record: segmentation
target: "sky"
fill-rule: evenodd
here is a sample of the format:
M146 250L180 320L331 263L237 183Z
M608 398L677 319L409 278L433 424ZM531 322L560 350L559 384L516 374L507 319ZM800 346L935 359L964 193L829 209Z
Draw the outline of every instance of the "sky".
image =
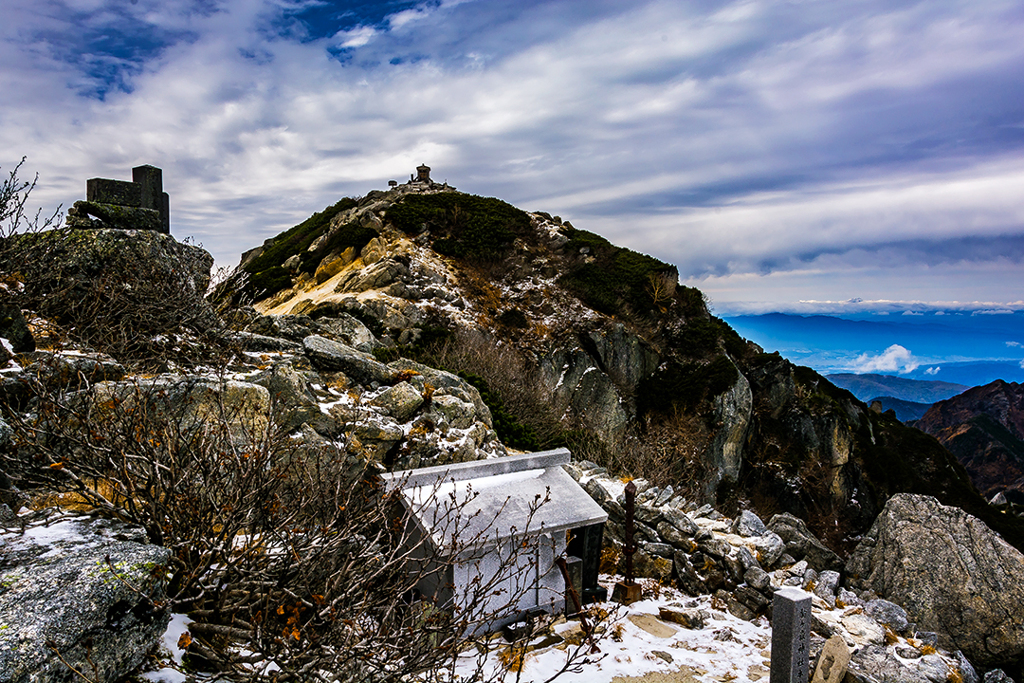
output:
M711 2L588 0L470 0L355 2L304 0L3 0L0 27L0 169L6 174L26 155L21 177L40 177L32 203L49 208L83 199L87 177L130 178L133 165L161 166L171 201L171 234L203 244L223 267L237 264L240 254L338 200L405 180L420 162L462 191L504 199L526 210L543 210L678 266L682 281L705 290L718 315L772 311L1024 309L1024 5L1017 0L818 0Z

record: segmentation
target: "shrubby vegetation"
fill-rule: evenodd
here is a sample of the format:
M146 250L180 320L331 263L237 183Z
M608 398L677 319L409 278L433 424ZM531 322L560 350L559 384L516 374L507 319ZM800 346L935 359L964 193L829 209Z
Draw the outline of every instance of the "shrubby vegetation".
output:
M656 290L652 289L652 284L665 277L676 279L675 267L643 254L613 245L601 236L580 229L564 228L570 239L565 248L578 254L581 249L587 249L593 260L580 259L560 279L560 283L575 294L589 306L608 315L620 315L627 312L647 312L662 301Z
M445 255L475 261L496 261L506 255L516 237L527 232L532 224L528 214L501 200L454 192L407 196L387 210L387 219L398 228L409 234L417 234L428 229L433 237L433 250Z
M442 523L459 542L441 551L425 547L423 537L411 534L410 513L381 485L376 469L337 443L292 438L279 432L270 405L259 409L227 401L227 354L195 374L180 370L173 377L141 378L112 385L50 381L61 374L22 375L23 403L0 402L0 415L13 428L0 454L0 476L40 499L49 492L59 500L143 527L150 541L172 550L166 599L157 606L188 614L192 622L180 645L187 648L186 666L190 672L209 671L217 680L286 681L391 681L452 679L457 656L468 667L466 680L504 680L506 672L483 669L484 638L472 636L474 625L491 618L484 605L497 593L514 603L507 582L483 577L459 605L436 605L416 597L419 581L447 569L464 548L482 540L460 532L470 520L459 504ZM112 287L100 275L89 308L70 308L105 316L102 304L125 302L135 316L155 313L165 334L179 334L192 318L193 299L179 296L174 283L124 287L124 299L110 298ZM58 237L11 241L13 228L3 234L0 279L4 296L20 297L31 283L10 257L14 245L63 245ZM22 204L28 188L12 179L0 195L0 217L24 228L18 208L9 213L11 199ZM16 305L57 306L63 289L39 290L36 299L16 298ZM502 558L506 568L517 566L535 550L526 542ZM587 656L589 643L569 647L563 672ZM206 397L200 406L181 397L194 389ZM128 358L135 352L127 325L122 345ZM138 338L153 331L131 316ZM427 562L409 563L419 553L425 554ZM142 273L158 281L167 273Z

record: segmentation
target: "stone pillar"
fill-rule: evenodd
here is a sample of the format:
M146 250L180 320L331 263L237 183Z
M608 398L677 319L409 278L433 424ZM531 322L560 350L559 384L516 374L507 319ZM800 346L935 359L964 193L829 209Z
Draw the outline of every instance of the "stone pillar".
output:
M567 548L567 553L582 558L582 586L581 599L585 605L595 601L605 601L607 597L607 590L599 584L598 579L600 567L600 558L603 541L603 533L604 523L572 529L572 538Z
M770 683L807 683L809 676L809 652L811 609L811 594L794 587L784 587L774 593L772 616L772 630Z
M161 169L148 165L132 168L133 182L141 187L141 207L156 210L160 213L162 232L169 234L169 196L162 190L162 173Z

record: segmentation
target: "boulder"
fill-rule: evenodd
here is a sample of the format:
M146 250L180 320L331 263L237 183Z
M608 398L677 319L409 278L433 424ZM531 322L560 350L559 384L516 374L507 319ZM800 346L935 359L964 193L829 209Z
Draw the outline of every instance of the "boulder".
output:
M119 382L102 382L94 386L91 391L77 394L77 400L93 402L93 419L112 424L141 406L154 427L162 423L171 423L185 435L218 421L227 423L232 440L243 443L266 428L270 415L270 392L264 387L248 382L201 377L182 377L173 375Z
M920 629L938 632L943 648L962 650L972 662L988 667L1020 663L1024 657L1024 556L978 519L957 508L941 505L934 497L912 494L897 494L890 499L847 563L847 574L855 584L903 606Z
M780 536L785 543L785 551L797 559L806 559L809 565L818 570L839 570L842 566L842 561L837 554L822 544L808 529L804 521L788 513L773 515L767 527Z
M156 645L170 618L161 604L170 550L145 543L145 532L118 522L81 516L27 529L23 536L0 536L0 681L25 682L68 682L82 680L68 667L73 667L96 683L120 680L142 663L148 651Z
M8 304L0 307L0 338L8 340L12 351L16 353L30 352L35 350L35 341L29 329L28 324L20 309L16 306Z
M938 657L933 655L912 660L901 660L895 654L893 648L878 644L872 644L855 650L850 662L845 681L851 683L944 683L948 681L963 680L964 676L957 671L959 678L953 677L953 671Z
M397 378L397 373L385 365L377 361L373 356L342 343L336 342L319 335L312 335L303 339L303 347L313 366L320 370L339 371L361 384L369 385L375 382L379 384L392 384Z
M317 422L323 414L304 379L289 362L283 362L263 371L250 379L252 383L266 388L269 392L272 412L276 423L282 430L289 432L310 421Z
M748 510L743 510L734 522L732 530L736 534L745 537L749 537L760 536L766 533L767 529L762 520L754 513Z
M400 422L407 422L424 403L424 399L420 391L407 382L401 382L387 389L371 400L371 404L381 408Z
M865 613L880 623L889 626L894 632L901 633L907 631L909 624L907 612L900 606L887 600L879 599L875 599L866 603L863 608Z
M492 417L489 409L484 402L478 390L468 382L455 374L433 368L404 358L401 358L388 364L388 368L395 372L405 375L412 374L419 374L425 383L436 389L444 388L446 393L472 403L475 408L476 419L484 423L489 427L493 427Z

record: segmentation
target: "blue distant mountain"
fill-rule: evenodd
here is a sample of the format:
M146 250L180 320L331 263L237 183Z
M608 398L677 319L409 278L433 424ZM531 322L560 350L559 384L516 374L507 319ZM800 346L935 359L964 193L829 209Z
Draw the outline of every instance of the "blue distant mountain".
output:
M777 351L795 362L809 366L823 374L869 372L890 374L911 379L939 380L970 386L984 385L997 379L1024 382L1024 313L1017 312L993 315L950 312L941 315L931 312L925 315L883 315L867 313L842 318L823 315L804 316L780 313L728 317L724 318L740 335L760 345L767 351ZM909 351L910 362L891 368L884 368L870 362L895 344Z
M928 405L957 395L970 388L964 385L940 381L918 380L879 374L854 374L841 373L825 375L827 379L837 386L848 390L861 400L866 402L881 397L885 397Z

